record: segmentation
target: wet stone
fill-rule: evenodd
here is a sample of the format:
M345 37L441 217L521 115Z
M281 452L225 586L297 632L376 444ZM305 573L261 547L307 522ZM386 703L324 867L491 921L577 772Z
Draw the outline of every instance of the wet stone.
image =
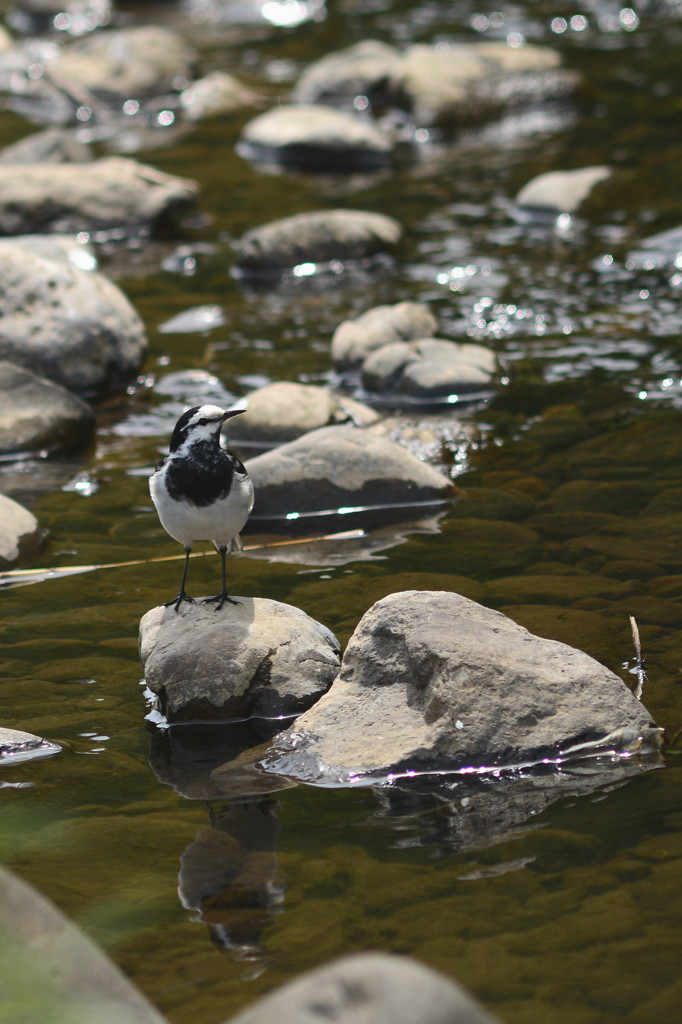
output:
M304 70L293 92L297 101L329 103L350 106L357 95L365 96L372 106L389 107L408 112L416 124L429 126L464 122L494 114L512 104L535 102L566 95L575 87L577 76L561 68L560 54L548 48L529 44L514 49L503 42L463 43L448 46L412 45L404 53L375 41L366 42L327 55Z
M407 957L374 952L364 952L335 960L324 966L308 972L274 992L263 997L231 1020L230 1024L270 1024L273 1020L281 1024L324 1024L331 1019L338 1024L353 1024L357 1021L389 1021L393 1024L447 1024L499 1024L498 1020L491 1015L457 984L443 975Z
M452 342L431 338L410 342L397 342L383 347L370 354L363 364L361 372L362 384L367 391L381 393L392 392L418 399L436 399L463 392L479 391L492 383L497 361L491 350L477 344Z
M0 163L13 165L22 164L53 163L87 163L93 160L92 150L76 138L74 133L68 129L53 127L32 134L0 150Z
M332 426L309 432L296 440L249 460L246 467L254 483L256 502L251 518L252 523L286 521L289 527L299 521L340 509L346 516L355 510L359 513L403 511L419 506L438 506L453 497L454 489L449 479L390 440L352 426Z
M181 106L186 116L193 121L232 113L257 104L261 98L259 94L230 74L216 70L191 83L181 92Z
M276 275L305 263L328 263L332 261L362 261L393 248L401 238L403 228L394 219L372 212L347 209L338 209L299 214L269 223L250 230L242 238L238 248L237 270L244 274Z
M197 56L178 34L162 26L147 25L99 32L67 45L48 66L49 75L69 90L69 86L89 90L97 94L122 100L152 96L176 90L175 82L192 78L192 72Z
M382 166L391 162L393 147L392 141L384 131L357 115L320 105L284 105L267 111L246 124L241 134L237 152L249 159L302 166L315 165L332 165L336 170L370 166Z
M0 868L0 951L3 963L3 1011L11 1020L96 1021L103 1022L125 1021L129 1024L164 1024L164 1018L139 992L113 962L78 928L36 890L4 868Z
M34 557L42 541L43 533L36 519L31 512L7 496L0 494L0 569L11 569L19 564L28 562Z
M518 193L515 200L518 207L550 212L556 214L564 212L569 214L577 212L594 188L601 182L611 177L612 169L606 166L580 168L569 171L554 171L541 174L527 183Z
M31 733L19 730L0 727L0 767L7 766L56 754L61 750L60 746Z
M267 445L278 444L292 440L307 432L333 424L350 423L357 426L365 426L377 421L379 415L367 406L350 398L338 395L326 388L292 382L276 382L249 394L247 412L233 421L230 427L230 438L234 441L245 441Z
M0 232L6 236L45 232L107 232L115 229L133 232L143 227L154 227L196 202L197 188L195 182L164 173L153 168L122 157L108 157L86 164L24 164L19 175L12 165L0 165Z
M334 105L351 107L356 96L365 96L374 107L386 100L386 84L401 60L401 53L396 48L375 40L366 40L345 49L328 54L308 66L300 76L293 90L294 100L299 103L326 103Z
M420 303L405 301L392 305L384 305L372 308L353 320L342 321L333 334L331 354L335 367L342 370L358 368L372 352L395 341L408 341L432 336L437 328L437 321L428 308Z
M177 612L173 607L159 606L146 613L140 623L140 652L147 684L157 699L157 709L169 722L215 720L255 717L271 718L298 713L308 707L328 689L338 669L340 650L337 640L328 629L293 606L267 599L239 597L219 610L211 603L181 604Z
M409 591L393 594L374 605L360 621L344 653L340 674L327 694L277 739L263 764L267 770L309 781L336 783L396 770L505 766L559 757L566 761L602 749L659 751L660 734L649 714L619 677L579 650L534 635L504 615L451 592Z
M92 409L82 400L65 389L12 363L0 360L0 454L45 451L56 453L76 451L87 447L94 435L95 419Z
M46 259L21 246L8 244L0 245L0 275L3 281L3 290L0 302L0 357L78 393L88 393L113 390L138 371L146 351L146 338L141 320L124 295L112 281L95 271L83 271L64 260Z

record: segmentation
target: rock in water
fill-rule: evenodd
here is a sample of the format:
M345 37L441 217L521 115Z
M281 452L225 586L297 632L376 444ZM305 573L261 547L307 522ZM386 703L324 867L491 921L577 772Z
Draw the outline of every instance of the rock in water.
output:
M114 283L98 272L81 270L64 259L45 258L25 246L2 242L0 246L0 275L3 285L0 301L0 359L18 364L27 370L76 392L84 393L107 392L126 382L139 370L146 351L147 343L142 321L126 297Z
M335 209L296 214L252 229L243 236L238 247L237 272L246 276L250 274L275 276L304 263L327 263L331 261L362 261L391 249L398 243L402 235L402 226L392 218L369 211L346 209Z
M238 604L229 604L218 614L212 604L182 604L177 613L172 607L158 606L145 614L140 622L140 653L148 686L157 697L158 710L171 722L193 720L223 720L252 716L271 717L294 714L308 708L328 689L339 668L340 646L331 631L296 607L273 600L257 598L238 598Z
M501 613L451 592L410 591L393 594L376 603L362 618L345 651L341 671L328 693L281 736L264 765L270 771L309 781L342 783L355 776L380 774L400 768L445 769L487 766L508 766L558 755L572 747L619 733L606 746L624 744L628 749L660 747L659 732L644 706L631 693L621 679L586 654L557 641L537 637Z
M401 514L416 507L443 505L454 496L455 489L449 479L392 441L352 426L331 426L312 431L291 442L249 460L245 465L254 483L256 501L252 522L286 520L290 527L296 520L337 510L344 515L379 512L385 522L389 510Z
M82 400L65 389L10 362L0 359L0 454L45 450L51 453L81 450L91 442L95 427L95 417L91 408Z
M5 495L0 494L0 569L9 569L21 562L29 561L38 550L43 534L37 520L29 510Z
M497 1019L490 1015L453 981L411 959L374 952L366 952L338 959L327 965L304 974L277 991L260 999L228 1023L231 1024L269 1024L273 1021L283 1024L325 1024L330 1021L340 1024L355 1024L360 1021L399 1024L496 1024Z

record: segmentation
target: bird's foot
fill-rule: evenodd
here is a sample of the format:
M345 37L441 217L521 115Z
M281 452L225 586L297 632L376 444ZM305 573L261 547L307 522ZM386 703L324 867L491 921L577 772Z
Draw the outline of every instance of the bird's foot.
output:
M178 612L180 605L183 601L191 604L195 604L196 600L181 591L178 596L170 601L165 603L164 607L174 607L176 613Z
M238 605L240 602L229 597L224 591L214 597L207 598L206 597L202 603L216 603L215 611L221 610L224 604L227 603Z

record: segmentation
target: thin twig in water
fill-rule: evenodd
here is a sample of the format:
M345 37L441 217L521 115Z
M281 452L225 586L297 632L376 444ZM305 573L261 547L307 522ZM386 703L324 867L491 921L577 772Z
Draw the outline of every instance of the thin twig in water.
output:
M638 627L634 616L630 616L630 621L635 651L635 671L637 678L637 685L634 692L635 697L640 701L642 697L644 681L646 677Z

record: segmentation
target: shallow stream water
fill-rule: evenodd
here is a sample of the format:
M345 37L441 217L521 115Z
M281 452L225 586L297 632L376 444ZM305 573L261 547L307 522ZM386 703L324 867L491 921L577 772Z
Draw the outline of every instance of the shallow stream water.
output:
M58 756L2 770L1 860L54 901L112 956L174 1024L213 1024L299 972L347 952L370 948L409 954L455 977L508 1024L645 1024L679 1017L682 895L682 347L682 275L673 265L656 271L627 258L645 237L681 223L682 8L674 3L520 3L506 7L464 2L329 2L317 18L289 29L223 23L202 44L206 68L221 67L268 91L274 104L309 60L365 37L396 43L518 35L557 48L584 81L573 101L521 110L449 141L425 140L416 160L373 175L312 176L253 167L234 153L242 118L212 120L134 156L200 182L202 214L173 238L101 247L100 267L120 284L145 321L151 346L143 373L127 394L100 405L96 446L81 459L2 466L0 488L30 506L47 532L39 566L118 565L2 591L0 719L8 727L30 730L63 746ZM635 685L631 615L637 620L646 659L645 703L667 736L663 768L647 772L618 765L598 778L570 775L555 801L523 779L487 788L355 789L285 788L260 801L187 799L167 783L196 737L170 737L149 723L136 642L140 616L177 591L182 555L160 527L147 493L147 478L182 408L211 395L225 402L271 380L330 381L330 337L340 320L405 297L429 303L446 337L490 343L505 367L495 394L486 405L463 411L472 441L454 443L442 454L464 495L439 521L399 528L374 549L362 539L268 548L256 529L243 538L254 549L230 561L230 592L292 602L326 624L344 642L373 601L398 589L450 589L500 609L530 629L585 650ZM233 241L251 226L299 211L339 205L374 210L397 218L407 229L395 261L368 273L303 278L271 291L250 291L232 277ZM618 189L574 219L521 224L513 215L513 196L536 173L604 163L617 169ZM200 305L219 305L227 322L210 330L167 334L159 328L174 315ZM187 5L119 4L135 20L187 24ZM190 564L191 593L215 593L220 562L210 554ZM29 124L6 112L0 143L28 134Z

